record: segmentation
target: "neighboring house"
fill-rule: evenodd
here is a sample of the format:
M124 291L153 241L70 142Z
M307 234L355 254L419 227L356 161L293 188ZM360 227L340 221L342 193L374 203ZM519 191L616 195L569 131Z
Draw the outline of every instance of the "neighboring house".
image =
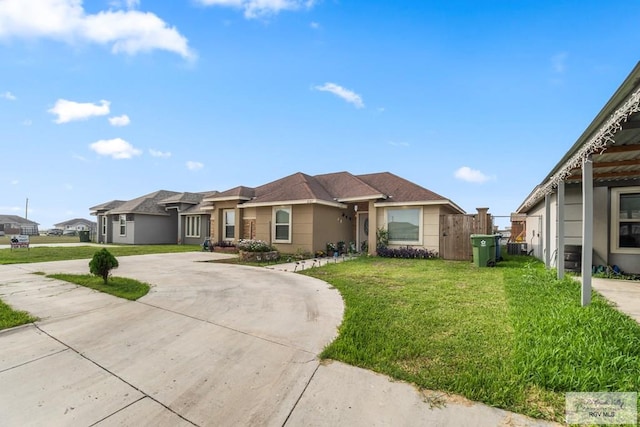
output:
M463 210L450 200L398 176L387 172L362 175L351 175L348 171L314 176L297 173L255 188L241 186L203 198L203 209L211 213L211 240L216 241L237 241L241 239L260 239L268 242L284 253L306 252L311 253L326 249L326 243L354 242L357 249L375 253L376 243L376 229L388 229L391 247L410 246L439 251L440 233L440 216L447 214L464 214Z
M60 229L65 230L86 231L95 232L96 228L96 222L81 218L76 218L70 220L55 224L54 223L54 227Z
M116 200L104 203L90 208L91 214L97 216L98 232L98 242L103 243L132 244L201 244L209 234L210 217L208 213L200 210L200 203L205 196L209 196L217 192L196 193L180 192L161 190L128 201Z
M38 223L16 215L0 215L0 236L5 235L39 235Z
M583 285L590 289L592 266L618 265L625 272L640 274L640 67L639 63L567 153L523 202L517 211L525 221L524 239L536 256L544 260L548 267L557 266L559 277L564 273L565 263L577 263L583 278ZM587 302L583 291L583 305Z

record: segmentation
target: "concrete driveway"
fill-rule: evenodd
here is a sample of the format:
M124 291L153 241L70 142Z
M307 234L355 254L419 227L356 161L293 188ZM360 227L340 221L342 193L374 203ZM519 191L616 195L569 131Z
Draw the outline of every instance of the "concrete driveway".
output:
M316 355L335 337L344 307L339 293L324 282L288 272L204 262L219 255L208 253L189 253L121 257L115 274L142 280L154 285L147 296L132 302L31 273L36 272L88 273L88 260L6 266L0 266L0 298L17 309L25 310L41 318L37 323L0 332L0 425L5 426L161 426L314 425L318 426L425 425L453 426L544 425L550 424L462 399L441 395L434 399L408 385L368 371L335 362L322 365ZM439 403L434 409L428 404L434 400Z

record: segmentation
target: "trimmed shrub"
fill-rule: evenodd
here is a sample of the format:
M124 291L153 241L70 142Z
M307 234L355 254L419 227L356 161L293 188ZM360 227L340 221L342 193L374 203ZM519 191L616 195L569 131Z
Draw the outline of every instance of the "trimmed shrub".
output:
M381 257L390 258L417 259L433 259L438 257L438 253L434 251L422 248L403 247L399 248L378 247L377 251L377 255Z
M108 284L108 279L111 270L118 267L118 261L105 247L99 251L95 253L92 259L89 263L90 273L97 276L102 277L104 284Z

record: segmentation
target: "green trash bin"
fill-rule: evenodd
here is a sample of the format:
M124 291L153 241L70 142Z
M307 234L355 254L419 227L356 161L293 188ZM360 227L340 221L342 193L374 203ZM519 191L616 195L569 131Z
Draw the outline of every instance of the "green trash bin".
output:
M85 230L86 231L79 231L78 233L80 242L90 242L90 232Z
M492 267L496 265L496 239L495 235L487 235L475 234L471 236L471 242L473 250L473 261L476 266L481 267Z

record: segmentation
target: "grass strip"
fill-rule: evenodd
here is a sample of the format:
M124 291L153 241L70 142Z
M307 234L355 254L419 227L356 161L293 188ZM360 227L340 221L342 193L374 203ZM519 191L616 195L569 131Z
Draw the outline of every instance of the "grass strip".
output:
M102 278L94 275L60 274L52 274L45 277L47 277L65 281L106 293L122 298L134 301L140 298L148 293L150 288L149 284L132 279L120 277L110 277L106 286Z
M17 311L7 304L0 300L0 330L14 327L33 322L37 320L37 318L32 316L28 313L24 311Z
M640 390L640 325L615 309L595 292L590 307L580 307L579 284L571 279L559 281L537 261L527 257L514 257L491 269L474 267L472 263L437 260L402 260L364 257L353 261L307 270L302 273L327 281L340 291L345 302L345 315L336 340L325 348L321 356L366 368L414 383L419 387L459 394L471 399L531 416L562 422L564 418L565 393L571 391L631 391Z
M80 259L90 259L101 247L93 246L77 246L75 247L33 247L29 249L0 249L0 264L11 264L43 262ZM103 245L115 256L126 256L165 253L174 253L200 251L202 246L196 245L161 245L119 246Z

